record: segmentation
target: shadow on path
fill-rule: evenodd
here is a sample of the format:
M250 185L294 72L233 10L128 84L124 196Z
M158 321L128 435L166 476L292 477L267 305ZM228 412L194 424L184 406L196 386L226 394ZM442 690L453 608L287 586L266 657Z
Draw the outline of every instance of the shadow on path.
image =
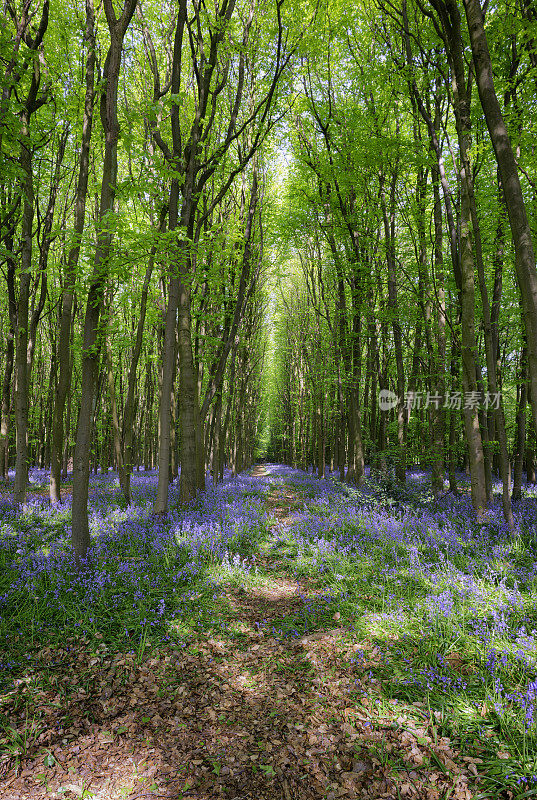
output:
M0 795L4 799L93 797L97 800L180 798L195 800L331 800L353 798L440 800L470 800L468 765L459 760L446 739L436 739L429 718L417 709L414 719L391 719L380 704L379 685L368 677L367 662L375 656L372 642L357 642L351 632L337 626L302 637L277 639L264 632L271 623L300 614L308 588L283 575L272 575L252 588L228 588L224 594L234 619L234 634L226 633L217 638L202 634L188 646L156 650L137 665L132 654L101 659L93 681L73 696L61 690L65 682L61 669L57 676L58 694L42 698L48 724L18 770L6 775ZM280 523L288 518L299 499L285 487L268 495L267 505ZM65 676L92 663L89 654L79 656L80 664L66 664ZM257 467L253 475L265 475L264 467ZM365 661L357 657L357 652L366 654Z

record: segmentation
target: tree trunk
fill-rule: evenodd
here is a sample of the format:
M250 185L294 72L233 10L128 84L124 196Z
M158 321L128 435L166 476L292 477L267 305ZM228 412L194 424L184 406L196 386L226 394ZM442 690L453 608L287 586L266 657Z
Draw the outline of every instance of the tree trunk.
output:
M437 290L436 289L438 307L436 333L435 384L437 393L440 397L439 406L434 408L433 415L433 466L432 475L433 493L438 494L444 490L445 457L444 448L445 424L445 416L443 407L446 389L445 377L446 361L446 316L442 243L443 236L442 229L442 211L439 186L439 172L435 163L432 168L434 207L433 213L434 219L434 265Z
M119 135L119 124L117 116L117 94L124 37L135 9L136 0L125 0L121 17L117 20L111 0L104 0L105 11L110 32L110 45L105 64L103 92L101 96L101 118L105 135L104 157L95 259L88 293L83 334L81 394L81 403L76 436L73 471L72 527L72 542L77 563L85 557L90 544L88 513L88 498L91 438L94 396L100 349L99 325L108 273L108 263L111 255L112 237L110 218L113 214L117 179L117 146Z
M441 15L448 57L452 74L453 104L459 149L459 171L461 191L459 241L459 257L460 279L459 287L461 308L461 330L462 382L465 399L463 410L463 417L470 470L472 501L479 520L487 506L487 498L483 446L477 408L479 403L476 376L475 296L474 255L470 226L472 214L472 174L469 155L471 130L470 95L466 77L466 69L460 23L460 13L456 0L446 0L445 4L438 2L445 10L445 15Z
M93 0L86 0L86 26L85 37L87 49L85 82L86 86L79 169L74 208L73 240L65 265L65 276L61 296L61 307L57 356L59 365L58 380L55 392L51 439L51 452L50 499L53 504L61 502L61 492L60 485L64 430L63 421L66 398L70 389L72 370L72 357L70 346L76 274L84 225L89 172L90 148L93 116L95 59L95 40Z
M168 504L169 469L171 441L171 413L172 389L177 357L176 343L177 333L177 326L176 321L180 287L179 278L173 277L169 281L163 346L162 351L162 380L160 390L159 419L158 478L157 493L154 505L154 513L162 515L168 512ZM169 208L172 214L172 201Z
M519 387L519 398L516 419L515 452L513 481L512 498L513 501L520 500L522 495L521 491L524 456L524 450L526 438L526 420L527 386L526 346L523 348L520 358Z
M528 372L531 389L531 405L534 426L537 430L537 273L530 227L514 154L509 135L495 90L490 54L484 24L483 14L478 0L463 0L469 32L479 96L497 161L515 249L515 266L522 303L526 332Z
M10 424L11 387L14 359L14 331L10 322L7 334L5 367L2 385L1 411L0 426L0 477L6 481L8 477L9 432Z
M467 193L463 187L461 201L460 254L460 262L462 277L461 308L461 349L463 373L463 388L465 397L477 398L476 368L475 351L476 347L475 330L475 305L474 264L470 241L469 218L469 211ZM487 498L483 448L477 406L469 406L464 398L463 417L470 469L472 502L480 520L487 505Z
M391 178L390 193L390 205L388 210L383 187L381 191L381 201L384 223L387 265L388 269L388 304L393 334L396 365L397 387L397 397L398 401L396 406L398 447L396 461L396 476L399 481L404 483L406 479L406 455L405 449L407 417L407 409L404 399L405 389L404 368L402 344L402 332L398 312L396 267L395 256L395 195L397 179L397 173L396 168Z
M15 405L16 445L16 460L13 498L16 503L24 503L28 480L28 403L29 381L27 357L28 352L29 299L31 278L34 207L34 193L31 150L29 144L22 144L20 161L24 176L23 191L24 195L22 225L21 266L19 282L19 296L17 306L17 319L15 356L16 374ZM26 114L23 126L23 136L29 137L29 114Z

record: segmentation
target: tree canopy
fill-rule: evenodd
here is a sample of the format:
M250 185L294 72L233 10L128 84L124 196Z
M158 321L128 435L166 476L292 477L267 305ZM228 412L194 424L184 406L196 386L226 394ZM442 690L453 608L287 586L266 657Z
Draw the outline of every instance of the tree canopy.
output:
M1 134L2 404L0 463L4 477L15 466L14 498L24 503L29 463L51 466L51 502L61 502L61 476L73 469L73 546L81 559L88 549L87 489L90 470L116 467L127 504L133 468L159 468L155 514L167 514L169 481L180 474L181 502L187 503L229 464L238 472L263 452L323 474L327 464L346 481L360 483L368 466L404 482L408 465L430 466L435 493L457 489L456 470L468 469L477 516L491 505L493 472L502 476L505 519L512 526L511 497L520 497L523 470L532 479L537 415L537 290L534 249L536 221L535 153L536 15L525 1L481 7L475 0L378 0L356 4L293 2L155 3L28 0L3 4L0 48L2 68Z

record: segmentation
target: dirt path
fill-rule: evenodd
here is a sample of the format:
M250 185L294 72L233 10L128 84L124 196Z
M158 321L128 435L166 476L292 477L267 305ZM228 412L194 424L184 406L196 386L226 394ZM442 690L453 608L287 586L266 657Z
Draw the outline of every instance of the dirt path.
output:
M450 748L448 740L436 740L429 719L417 709L413 719L384 718L378 713L379 685L368 677L367 664L375 664L376 654L372 642L355 642L350 632L339 627L337 613L331 627L308 636L279 638L266 632L280 620L302 614L305 598L315 596L309 585L281 572L267 572L265 581L251 588L229 588L225 596L240 640L201 634L197 641L182 650L158 651L137 666L132 654L102 659L95 665L81 653L78 664L68 663L58 674L58 691L40 698L47 711L48 725L38 739L41 752L4 777L0 797L7 799L92 797L98 800L180 798L195 800L331 800L353 798L441 800L449 793L450 800L468 800L474 796L467 787L471 777L466 764ZM290 523L294 509L303 506L298 496L285 486L268 494L266 503L279 525ZM62 691L76 671L78 676L89 669L86 688L73 695ZM252 473L259 478L267 473L259 466ZM357 667L357 651L367 654Z

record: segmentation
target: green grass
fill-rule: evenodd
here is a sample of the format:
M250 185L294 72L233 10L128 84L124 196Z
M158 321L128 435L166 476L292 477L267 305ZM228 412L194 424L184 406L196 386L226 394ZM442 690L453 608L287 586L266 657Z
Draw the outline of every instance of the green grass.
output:
M28 713L24 736L14 729L6 716L0 718L3 750L19 760L33 746L43 728L31 696L54 685L55 669L39 668L32 661L41 647L62 648L68 643L98 661L113 652L128 652L140 663L153 648L181 646L196 648L200 640L212 636L239 648L251 645L249 627L237 619L237 608L230 596L270 587L276 576L307 580L318 595L305 600L296 611L260 623L265 633L283 639L295 639L318 631L339 628L343 645L366 641L372 646L344 662L349 674L375 692L375 717L407 718L423 725L426 720L434 737L448 736L465 755L481 758L479 796L499 799L508 789L514 798L537 797L537 787L520 783L520 779L537 773L537 738L535 728L525 729L520 710L498 695L496 679L508 692L523 691L534 676L517 658L512 636L496 634L491 643L503 655L493 675L487 662L487 649L471 625L477 617L487 624L509 600L513 588L512 567L531 564L530 541L522 535L512 541L508 556L490 557L480 551L475 540L466 541L442 563L434 546L417 542L414 556L410 557L411 542L371 537L363 520L338 520L341 498L318 501L316 489L271 480L266 494L283 487L298 495L297 509L302 513L303 505L324 525L321 536L307 528L298 535L295 526L271 530L276 520L269 519L247 527L239 526L227 542L229 558L226 563L214 556L209 543L198 550L198 572L178 577L190 562L189 539L179 534L159 553L132 545L128 556L141 576L137 594L116 592L106 585L87 609L59 583L57 601L49 604L58 576L45 573L0 625L5 657L14 664L11 675L27 681L27 691L20 693L18 710ZM45 552L69 520L65 511L51 519L42 520L36 513L21 516L17 527L38 550ZM510 626L537 624L534 582L520 589L520 605L511 613ZM276 673L294 678L313 674L311 662L300 653L288 657L276 656L270 666ZM400 770L405 765L382 742L371 745L370 752L389 769ZM4 551L0 551L0 594L7 591L17 570ZM427 598L451 592L452 607L443 614L433 614ZM261 556L278 564L266 572L253 566ZM347 550L337 544L356 534L360 541ZM166 601L165 613L157 619L153 612L162 596ZM467 593L462 575L473 576L472 594ZM81 670L77 686L84 686L90 674ZM162 576L157 587L150 582L155 574ZM255 500L259 493L250 491L246 498ZM431 758L430 768L444 769Z

